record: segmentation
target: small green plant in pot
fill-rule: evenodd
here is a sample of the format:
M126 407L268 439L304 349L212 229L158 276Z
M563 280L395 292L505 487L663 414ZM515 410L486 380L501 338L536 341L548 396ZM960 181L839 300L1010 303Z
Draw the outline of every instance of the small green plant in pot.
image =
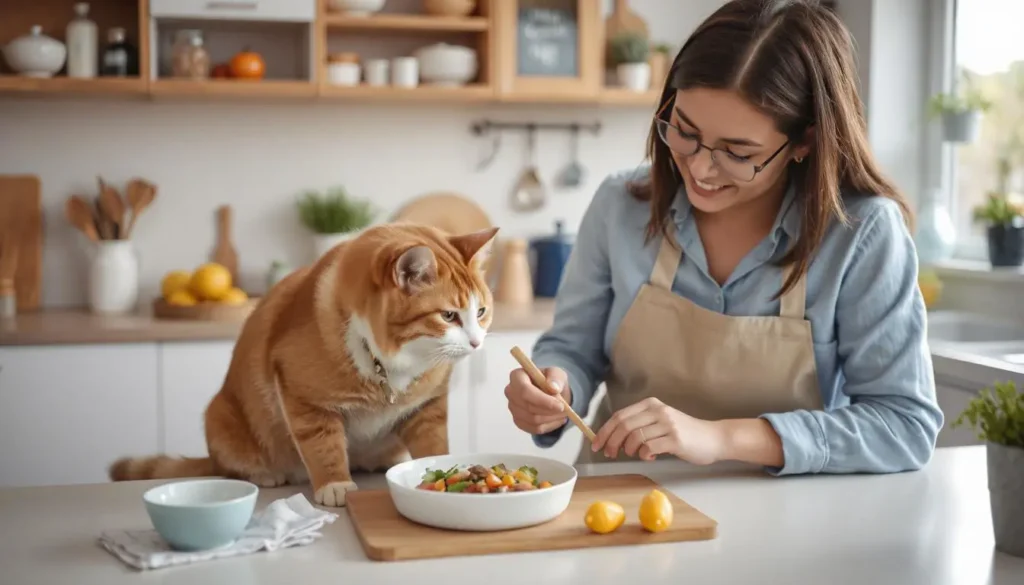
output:
M651 49L648 41L643 35L633 32L623 32L611 38L609 42L609 51L612 64L615 68L618 81L621 86L632 91L643 92L651 88L651 68L648 58Z
M1008 159L1004 158L999 162L999 188L989 193L985 203L973 209L973 220L986 225L988 250L990 262L993 267L1018 267L1024 264L1024 202L1014 201L1007 191L1007 185L1011 167Z
M957 143L969 143L975 141L980 132L981 120L984 112L991 108L991 102L983 96L980 92L969 89L961 95L942 93L932 96L928 103L928 113L930 117L940 119L943 131L943 138L946 142Z
M350 239L372 223L376 212L369 202L351 197L344 188L336 187L324 193L308 190L300 199L297 205L301 222L314 233L314 246L317 259L340 242Z
M975 429L980 439L986 441L988 486L996 549L1005 553L1024 558L1024 394L1011 382L995 382L992 388L984 388L951 424L952 429L967 423Z

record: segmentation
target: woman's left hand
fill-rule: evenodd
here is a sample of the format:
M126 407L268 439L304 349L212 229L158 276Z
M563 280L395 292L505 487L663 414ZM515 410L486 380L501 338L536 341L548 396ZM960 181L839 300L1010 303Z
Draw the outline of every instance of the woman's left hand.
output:
M694 464L705 465L718 461L725 448L726 438L721 426L714 422L695 418L666 405L656 398L648 398L618 411L600 428L592 442L592 451L603 450L606 457L615 458L621 448L629 456L639 455L641 459L650 461L660 454L670 454Z

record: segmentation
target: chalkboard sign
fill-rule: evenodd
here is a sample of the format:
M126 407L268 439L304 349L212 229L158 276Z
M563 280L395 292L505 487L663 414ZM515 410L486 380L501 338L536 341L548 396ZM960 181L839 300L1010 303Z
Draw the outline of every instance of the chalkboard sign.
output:
M543 7L520 7L518 12L517 43L517 73L521 76L579 77L578 34L578 26L575 11Z

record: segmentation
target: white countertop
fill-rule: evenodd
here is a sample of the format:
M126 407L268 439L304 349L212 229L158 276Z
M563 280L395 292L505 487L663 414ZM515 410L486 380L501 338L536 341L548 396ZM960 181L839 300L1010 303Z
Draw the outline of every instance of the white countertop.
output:
M149 527L140 494L158 481L0 490L0 581L6 585L38 584L114 585L123 583L214 584L363 585L379 579L386 583L466 582L524 585L584 583L589 585L677 583L824 585L926 585L1024 584L1024 560L994 551L988 503L984 447L939 449L930 465L920 472L883 476L816 476L773 478L755 471L681 468L677 462L623 463L579 467L582 475L641 472L647 474L719 522L719 537L712 541L383 563L366 559L343 509L339 520L325 528L325 537L309 546L140 573L128 568L94 542L102 528ZM262 489L259 505L294 492L293 488ZM356 477L363 489L383 486L382 477Z

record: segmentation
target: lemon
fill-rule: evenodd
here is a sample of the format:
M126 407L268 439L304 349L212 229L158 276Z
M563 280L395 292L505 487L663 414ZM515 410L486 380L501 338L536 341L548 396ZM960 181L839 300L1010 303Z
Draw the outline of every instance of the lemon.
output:
M193 306L197 304L197 300L189 291L182 289L173 291L172 290L171 294L166 296L166 302L171 305L180 306Z
M921 292L927 309L934 309L940 300L943 288L942 282L934 272L930 271L923 271L919 274L918 285Z
M208 263L200 266L192 275L189 282L189 291L200 300L219 300L233 288L230 271L222 265L215 263Z
M243 305L248 299L248 295L238 287L232 288L219 299L219 302L231 305Z
M606 534L612 532L620 527L624 523L625 515L623 507L615 502L607 501L596 501L589 506L586 512L584 520L587 527L597 534Z
M640 505L638 515L640 523L648 532L660 532L665 530L671 526L674 516L674 509L668 497L661 490L654 489L644 496Z
M174 292L178 291L187 290L191 276L189 272L181 270L175 270L167 273L161 281L161 289L162 295L165 299L169 299Z

